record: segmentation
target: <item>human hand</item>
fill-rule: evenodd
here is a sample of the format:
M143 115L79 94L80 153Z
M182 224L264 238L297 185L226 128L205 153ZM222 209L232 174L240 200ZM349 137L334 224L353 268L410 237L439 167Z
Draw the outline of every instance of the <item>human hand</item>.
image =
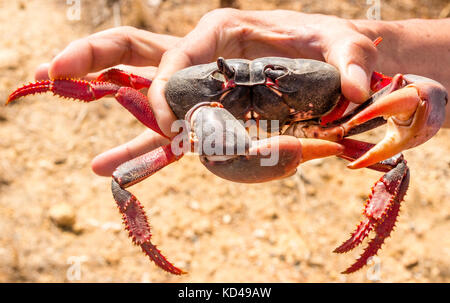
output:
M163 56L156 75L149 91L149 98L160 126L166 134L170 134L171 116L171 111L166 102L164 95L164 88L168 80L173 73L188 66L212 62L220 56L227 58L240 58L253 59L266 56L277 56L295 58L307 58L325 61L333 65L339 69L341 74L341 82L343 94L351 101L358 103L365 101L369 95L370 78L375 64L377 51L371 39L357 31L357 27L350 21L331 16L319 15L311 15L290 11L243 11L232 9L219 9L206 14L199 22L195 29L178 42L175 47L168 50Z
M68 76L94 78L93 72L119 64L142 66L156 66L159 62L159 67L148 94L151 105L160 127L167 134L171 134L170 127L175 118L164 97L164 87L171 75L180 69L193 65L212 62L219 56L227 58L243 58L252 59L265 56L279 56L295 58L308 58L325 61L340 69L343 94L352 101L358 103L365 100L369 93L369 78L376 60L376 49L371 39L361 34L352 22L335 17L322 15L311 15L289 11L242 11L231 9L219 9L206 14L199 22L195 29L183 38L179 38L151 33L127 27L113 29L98 33L72 43L48 65L43 65L36 71L36 78L41 79L48 76L55 78ZM91 164L95 173L105 176L110 176L115 167L124 162L149 151L167 142L164 138L149 130L131 141L97 156Z
M63 78L82 78L88 80L96 79L101 70L120 64L126 64L125 70L153 79L156 67L159 63L163 53L168 49L173 47L180 38L167 35L160 35L130 27L120 27L103 31L75 41L71 43L49 63L40 64L35 73L36 80ZM131 141L116 147L96 157L92 162L93 172L103 176L110 176L113 170L122 163L149 151L163 144L168 140L150 130L146 131Z

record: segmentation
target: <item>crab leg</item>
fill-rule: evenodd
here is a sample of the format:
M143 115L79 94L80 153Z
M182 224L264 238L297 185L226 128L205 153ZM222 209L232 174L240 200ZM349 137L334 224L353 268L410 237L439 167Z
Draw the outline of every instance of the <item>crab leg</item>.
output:
M98 79L103 79L111 82L76 80L67 79L47 80L31 83L20 88L13 92L9 97L6 103L7 104L21 97L37 93L52 92L56 95L61 97L70 98L86 102L94 101L106 96L114 96L118 102L130 112L142 123L159 134L167 138L167 136L162 132L157 123L152 110L146 96L134 88L143 88L147 87L151 84L150 80L120 71L115 69L101 74ZM124 87L121 85L131 86L133 87ZM114 83L121 83L119 85Z
M59 96L67 98L71 98L87 102L97 100L105 96L111 95L141 122L148 127L165 137L158 125L146 96L136 89L149 87L152 81L116 70L110 70L99 76L98 80L106 81L91 81L62 79L56 80L47 80L29 84L18 89L9 96L7 104L23 96L50 91ZM166 145L122 164L113 172L112 189L113 196L123 217L124 223L134 244L140 245L145 254L161 268L173 274L183 274L184 272L169 262L150 240L151 234L147 218L142 206L135 196L129 192L125 188L139 182L180 158L183 154L177 155L173 153L170 145Z
M149 224L144 210L142 206L135 196L125 189L127 187L137 183L150 176L181 157L173 154L170 145L165 145L154 150L122 164L114 171L111 185L113 196L123 217L124 224L134 244L140 245L144 253L158 266L166 271L178 275L186 273L167 260L151 241L151 233Z
M389 236L393 229L399 212L400 205L406 193L409 182L409 170L402 155L400 154L388 159L368 167L380 171L386 172L375 184L372 188L372 192L366 202L363 214L365 218L357 227L348 240L333 251L337 253L344 253L350 251L361 243L368 235L374 229L376 236L371 240L358 260L346 270L342 273L348 274L356 271L366 265L370 257L376 255L384 241ZM345 147L345 152L338 156L352 161L374 145L373 144L349 139L345 139L339 142Z
M406 149L414 147L428 140L440 129L445 117L445 105L447 101L447 93L443 86L433 80L413 75L396 75L392 79L390 84L375 94L368 100L344 116L324 126L299 122L286 130L286 134L292 134L297 137L326 139L338 142L345 147L344 152L339 156L353 162L347 166L351 168L357 168L368 167L385 173L375 184L365 206L363 219L349 239L336 249L335 253L344 253L358 246L372 230L376 233L358 260L343 273L351 273L356 271L365 265L371 256L376 254L385 240L393 230L401 203L406 193L409 182L409 170L400 152ZM388 129L384 138L377 145L343 138L363 132L384 124L387 119ZM380 78L376 85L380 89L390 79Z
M102 73L96 78L95 82L108 82L116 84L120 86L124 86L133 88L139 90L145 88L149 88L152 82L151 80L146 78L142 77L120 70L121 69L112 68Z

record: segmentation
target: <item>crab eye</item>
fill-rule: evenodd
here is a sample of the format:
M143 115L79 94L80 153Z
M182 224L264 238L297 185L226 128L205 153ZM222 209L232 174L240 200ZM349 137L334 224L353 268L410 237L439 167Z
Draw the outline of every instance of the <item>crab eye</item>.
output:
M217 60L218 71L222 73L225 77L225 79L230 79L234 77L235 73L235 72L234 68L229 65L223 57L219 57Z
M264 72L266 76L267 77L273 80L275 80L284 75L288 73L287 72L286 68L279 66L267 66L264 71Z

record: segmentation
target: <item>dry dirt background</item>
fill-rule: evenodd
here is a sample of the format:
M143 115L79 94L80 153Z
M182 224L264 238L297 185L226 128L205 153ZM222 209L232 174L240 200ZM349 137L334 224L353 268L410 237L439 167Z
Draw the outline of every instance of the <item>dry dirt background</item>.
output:
M450 130L442 130L431 140L419 148L405 152L411 170L412 182L395 231L378 256L377 263L349 276L338 274L360 254L360 249L346 255L333 255L332 250L344 240L360 220L362 208L370 188L380 174L369 170L352 171L345 169L345 162L334 158L319 160L303 165L300 173L287 179L264 184L250 185L236 184L219 179L208 172L194 156L186 157L131 189L144 204L153 227L154 241L170 259L190 274L180 277L172 276L157 268L131 242L121 224L121 219L110 192L110 179L95 176L90 169L90 160L97 154L132 138L143 131L143 127L112 99L89 104L61 101L49 94L26 98L8 107L0 107L0 282L58 282L71 281L94 282L338 282L450 282L450 206L449 202ZM32 80L34 69L42 62L47 62L73 40L114 25L113 1L82 1L81 21L69 21L66 16L68 6L65 1L0 1L0 100L6 100L8 94L19 85ZM187 33L204 13L219 6L219 1L166 1L121 1L122 23L143 27L157 32L182 35ZM365 18L368 7L365 1L281 1L237 1L242 9L267 9L282 8L332 14L348 18ZM447 1L381 0L381 17L388 20L416 17L427 18L449 17L450 7ZM54 222L65 219L60 216L65 215L69 229L60 228ZM82 260L80 273L72 264ZM382 132L376 132L368 138L375 141Z

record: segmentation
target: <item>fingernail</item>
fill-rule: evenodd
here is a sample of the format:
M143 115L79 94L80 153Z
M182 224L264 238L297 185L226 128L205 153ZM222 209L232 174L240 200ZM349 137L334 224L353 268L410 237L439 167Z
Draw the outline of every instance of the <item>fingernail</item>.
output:
M360 94L361 100L366 100L369 96L370 85L369 81L368 76L362 67L356 64L350 64L347 68L347 75L351 82L353 83L354 87L358 89Z
M35 72L35 80L38 81L45 80L49 79L49 75L48 72L50 65L49 63L44 63L40 65L39 65Z
M59 78L62 76L61 73L61 67L64 67L64 62L60 60L62 59L60 58L64 58L64 54L65 50L55 56L52 60L49 67L48 72L50 78L52 79ZM72 69L74 72L75 66L73 66Z

